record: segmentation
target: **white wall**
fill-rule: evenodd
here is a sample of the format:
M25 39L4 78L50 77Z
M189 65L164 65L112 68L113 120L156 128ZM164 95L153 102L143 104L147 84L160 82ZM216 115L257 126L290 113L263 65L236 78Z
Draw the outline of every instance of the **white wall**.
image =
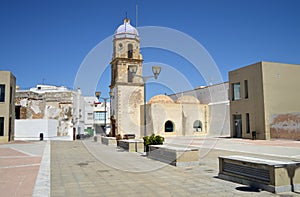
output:
M52 119L22 119L18 120L15 120L15 140L39 140L40 138L40 133L43 133L44 136L44 140L47 140L53 137L57 137L58 120Z

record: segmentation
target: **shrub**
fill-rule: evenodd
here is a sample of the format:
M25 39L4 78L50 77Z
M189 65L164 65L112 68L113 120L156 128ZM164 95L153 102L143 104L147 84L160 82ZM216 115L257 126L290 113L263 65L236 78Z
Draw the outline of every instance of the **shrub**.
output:
M152 134L151 136L147 136L143 137L145 148L146 146L146 152L150 151L149 150L149 145L162 145L164 141L164 137L158 135Z

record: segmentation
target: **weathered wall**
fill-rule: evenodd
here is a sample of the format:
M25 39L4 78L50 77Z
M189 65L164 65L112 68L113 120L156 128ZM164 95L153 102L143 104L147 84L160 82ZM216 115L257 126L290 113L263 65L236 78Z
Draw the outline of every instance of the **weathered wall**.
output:
M118 85L117 88L117 94L118 100L116 106L117 107L116 111L117 117L116 115L117 120L116 125L117 123L117 130L116 134L122 134L120 135L129 134L135 134L138 139L140 136L140 107L143 103L144 96L143 93L144 90L142 86Z
M300 112L296 113L278 114L271 114L270 119L270 134L271 138L280 138L289 139L300 140Z
M300 73L300 65L286 64L282 63L262 62L263 74L263 86L264 92L265 114L265 118L266 126L265 124L266 135L268 139L270 136L270 122L269 118L270 118L272 114L284 114L298 112L300 111L300 104L299 100L300 96L300 77L299 79Z
M58 128L55 128L55 131L57 131L57 135L60 136L72 135L73 131L73 125L72 121L73 115L73 94L71 91L59 92L50 92L38 93L30 91L20 91L16 93L16 105L20 106L20 119L54 119L58 120Z

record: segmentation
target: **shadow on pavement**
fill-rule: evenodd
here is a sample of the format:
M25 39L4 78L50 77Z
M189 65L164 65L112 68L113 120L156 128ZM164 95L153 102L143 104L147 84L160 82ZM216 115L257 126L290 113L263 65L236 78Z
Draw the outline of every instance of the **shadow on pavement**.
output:
M238 186L240 187L236 187L236 190L247 192L260 192L260 189L254 187L248 186Z

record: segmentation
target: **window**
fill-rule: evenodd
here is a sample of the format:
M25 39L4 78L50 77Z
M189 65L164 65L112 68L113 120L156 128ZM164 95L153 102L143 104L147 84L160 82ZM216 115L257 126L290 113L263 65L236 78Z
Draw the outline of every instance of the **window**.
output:
M250 133L250 118L249 113L246 113L246 133Z
M21 113L21 106L15 106L15 119L20 119Z
M249 98L248 97L248 80L244 80L244 87L245 95L245 99Z
M128 58L133 58L133 45L132 44L128 44Z
M5 102L5 85L4 84L0 84L0 102Z
M0 136L4 136L4 117L0 117Z
M195 132L201 132L202 130L202 122L200 120L196 120L193 125L194 131Z
M93 120L93 113L87 113L87 120Z
M172 121L169 120L165 122L165 132L173 132L174 130L174 125Z
M12 102L12 87L10 87L10 105Z
M241 99L240 88L240 83L233 83L232 86L232 100L237 100Z
M105 120L105 111L98 111L94 113L95 117L94 116L95 120Z
M133 82L133 79L134 75L131 71L131 67L135 65L129 65L128 68L128 73L127 71L128 75L128 82Z

